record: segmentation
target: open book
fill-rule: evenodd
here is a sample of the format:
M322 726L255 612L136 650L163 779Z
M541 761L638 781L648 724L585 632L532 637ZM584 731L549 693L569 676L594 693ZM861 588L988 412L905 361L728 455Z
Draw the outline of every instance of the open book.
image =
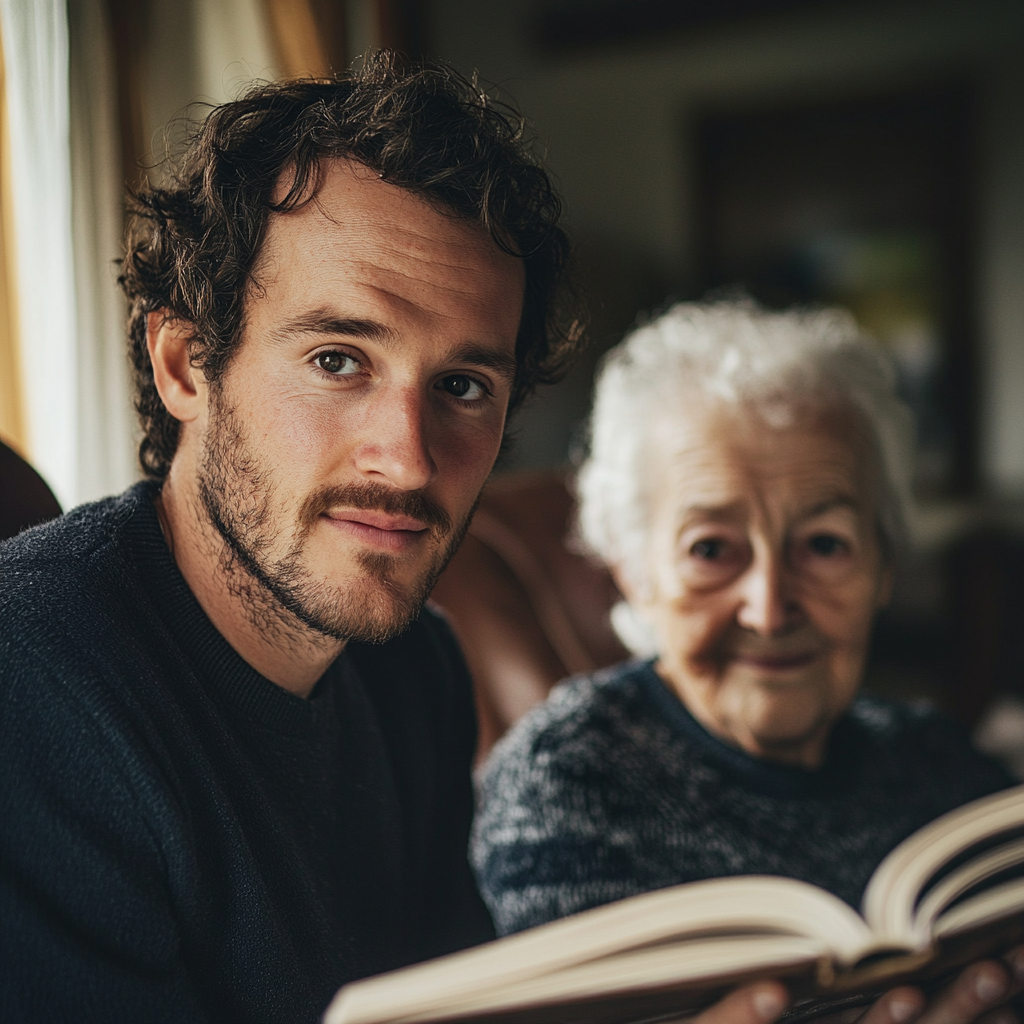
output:
M782 978L797 999L796 1011L807 1016L908 981L925 984L967 962L1024 940L1024 785L974 802L939 818L904 841L881 862L865 892L862 917L835 896L804 882L773 876L738 876L691 883L626 899L475 948L346 986L338 993L324 1017L325 1024L409 1024L432 1021L493 1022L497 1024L556 1024L585 1021L611 1024L668 1019L709 1004L734 985L757 978Z

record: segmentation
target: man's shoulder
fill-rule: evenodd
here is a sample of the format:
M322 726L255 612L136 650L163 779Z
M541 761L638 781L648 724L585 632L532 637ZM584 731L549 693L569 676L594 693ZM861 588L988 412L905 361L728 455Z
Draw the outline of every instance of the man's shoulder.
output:
M97 630L116 630L119 616L138 605L138 587L133 569L131 546L126 533L148 491L141 484L118 496L79 507L58 518L26 531L0 545L0 644L6 664L17 658L16 650L28 650L38 658L83 634L93 636Z
M50 521L27 530L0 544L0 598L7 599L34 585L37 580L63 579L72 580L83 575L91 575L104 566L103 554L116 552L123 541L123 529L137 512L147 493L146 485L136 485L121 495L82 505Z

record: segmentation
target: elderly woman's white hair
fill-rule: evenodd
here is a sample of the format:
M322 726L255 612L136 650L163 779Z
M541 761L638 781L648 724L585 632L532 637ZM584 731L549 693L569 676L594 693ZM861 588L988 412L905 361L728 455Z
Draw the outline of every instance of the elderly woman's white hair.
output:
M649 459L655 422L685 414L687 406L710 400L757 410L770 421L797 404L851 408L859 413L877 475L879 535L887 558L892 559L903 543L910 500L912 433L910 412L895 394L893 366L877 346L861 334L851 316L843 310L769 312L748 301L701 304L680 303L632 332L606 356L598 376L589 428L589 451L577 474L580 536L586 545L624 578L639 596L648 592L646 536L649 517L650 486L658 472ZM618 606L612 620L623 639L637 654L652 654L650 633L627 606Z

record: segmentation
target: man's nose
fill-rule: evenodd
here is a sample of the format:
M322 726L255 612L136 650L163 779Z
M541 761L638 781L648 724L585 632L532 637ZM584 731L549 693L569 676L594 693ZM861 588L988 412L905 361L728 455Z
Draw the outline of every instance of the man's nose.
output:
M426 401L413 387L387 388L388 395L381 394L376 397L363 422L360 441L355 452L356 469L363 475L399 490L411 491L425 488L433 478L436 469L429 448L426 425Z
M740 581L740 604L737 614L737 620L740 625L761 635L774 635L786 629L792 622L798 611L789 589L789 584L783 559L772 553L763 552L756 555L747 571Z

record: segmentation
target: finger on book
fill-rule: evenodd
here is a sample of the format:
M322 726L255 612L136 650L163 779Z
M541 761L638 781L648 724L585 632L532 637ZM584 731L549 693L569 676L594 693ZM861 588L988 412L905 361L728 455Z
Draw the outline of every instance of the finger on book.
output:
M977 1024L1021 1024L1019 1015L1008 1005L1004 1005L982 1014L977 1020Z
M858 1024L909 1024L917 1019L926 1007L925 995L918 989L904 986L889 991L879 998L858 1020Z
M1002 957L1003 962L1010 971L1011 979L1011 996L1024 992L1024 944L1008 950Z
M975 1024L982 1015L1003 1003L1011 994L1011 981L1009 972L1004 964L996 961L981 961L964 969L958 977L930 1000L926 1009L919 1019L918 1024Z
M695 1017L688 1018L687 1024L769 1024L781 1015L789 1003L789 995L784 986L777 982L761 982L738 989Z

